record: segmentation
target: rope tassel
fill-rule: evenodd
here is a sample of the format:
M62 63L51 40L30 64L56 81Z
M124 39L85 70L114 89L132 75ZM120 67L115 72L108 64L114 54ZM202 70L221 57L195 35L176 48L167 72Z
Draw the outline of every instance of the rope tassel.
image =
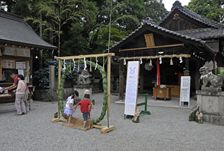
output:
M64 59L63 64L63 71L67 70L66 69L66 63Z
M76 63L74 59L73 60L73 72L76 68Z
M86 58L84 58L84 70L88 69L87 68Z
M98 65L98 58L96 56L96 60L95 71L97 69Z

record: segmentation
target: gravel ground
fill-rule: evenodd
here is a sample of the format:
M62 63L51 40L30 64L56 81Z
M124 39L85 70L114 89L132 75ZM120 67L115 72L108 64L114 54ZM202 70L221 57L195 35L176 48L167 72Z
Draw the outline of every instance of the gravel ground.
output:
M0 104L0 151L83 151L139 151L143 150L158 151L188 151L192 150L201 151L224 151L224 127L205 123L203 124L196 124L198 123L188 121L188 116L190 112L188 109L169 108L159 107L151 107L150 110L153 114L140 117L140 123L135 124L128 120L123 120L123 114L124 106L121 104L115 104L116 97L111 98L113 101L111 105L111 124L116 125L116 130L105 135L101 134L99 130L93 129L86 132L75 129L65 127L60 124L54 124L50 122L53 114L57 108L56 102L51 103L43 102L34 102L32 111L26 115L20 116L16 116L13 104ZM91 116L94 117L100 113L101 108L101 104L99 100L103 96L99 95L95 95L96 103ZM81 116L78 109L74 115L75 116Z

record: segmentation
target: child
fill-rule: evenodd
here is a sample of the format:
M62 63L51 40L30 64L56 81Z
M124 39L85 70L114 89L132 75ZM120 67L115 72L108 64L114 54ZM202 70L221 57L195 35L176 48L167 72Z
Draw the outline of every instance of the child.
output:
M73 112L73 108L74 100L76 100L77 99L79 95L78 91L75 90L73 94L72 94L67 98L66 103L64 109L64 117L67 118L68 118L68 125L70 125L71 119Z
M80 109L83 115L84 122L83 123L83 128L85 129L87 125L86 126L87 122L87 121L90 117L90 113L92 105L90 99L90 94L84 94L84 99L79 102L79 103L74 106L74 110L76 110L77 106L80 106Z

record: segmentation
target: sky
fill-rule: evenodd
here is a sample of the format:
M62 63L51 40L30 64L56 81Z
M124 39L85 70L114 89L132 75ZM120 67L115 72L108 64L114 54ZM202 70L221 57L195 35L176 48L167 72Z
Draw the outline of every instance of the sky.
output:
M163 2L165 6L165 7L169 12L171 10L173 3L177 0L163 0ZM186 5L192 0L178 0L181 2L182 6Z

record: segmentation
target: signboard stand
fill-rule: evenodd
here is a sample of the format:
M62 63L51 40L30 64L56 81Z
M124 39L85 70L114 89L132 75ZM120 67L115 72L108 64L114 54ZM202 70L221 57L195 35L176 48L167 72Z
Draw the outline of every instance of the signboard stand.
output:
M186 102L188 105L188 109L190 106L190 89L191 77L189 76L181 76L181 81L180 96L180 107L184 106Z
M125 101L125 108L124 112L125 118L128 114L129 115L133 116L135 114L136 108L137 99L138 91L139 67L140 66L139 61L130 61L128 62L127 77L126 84Z

